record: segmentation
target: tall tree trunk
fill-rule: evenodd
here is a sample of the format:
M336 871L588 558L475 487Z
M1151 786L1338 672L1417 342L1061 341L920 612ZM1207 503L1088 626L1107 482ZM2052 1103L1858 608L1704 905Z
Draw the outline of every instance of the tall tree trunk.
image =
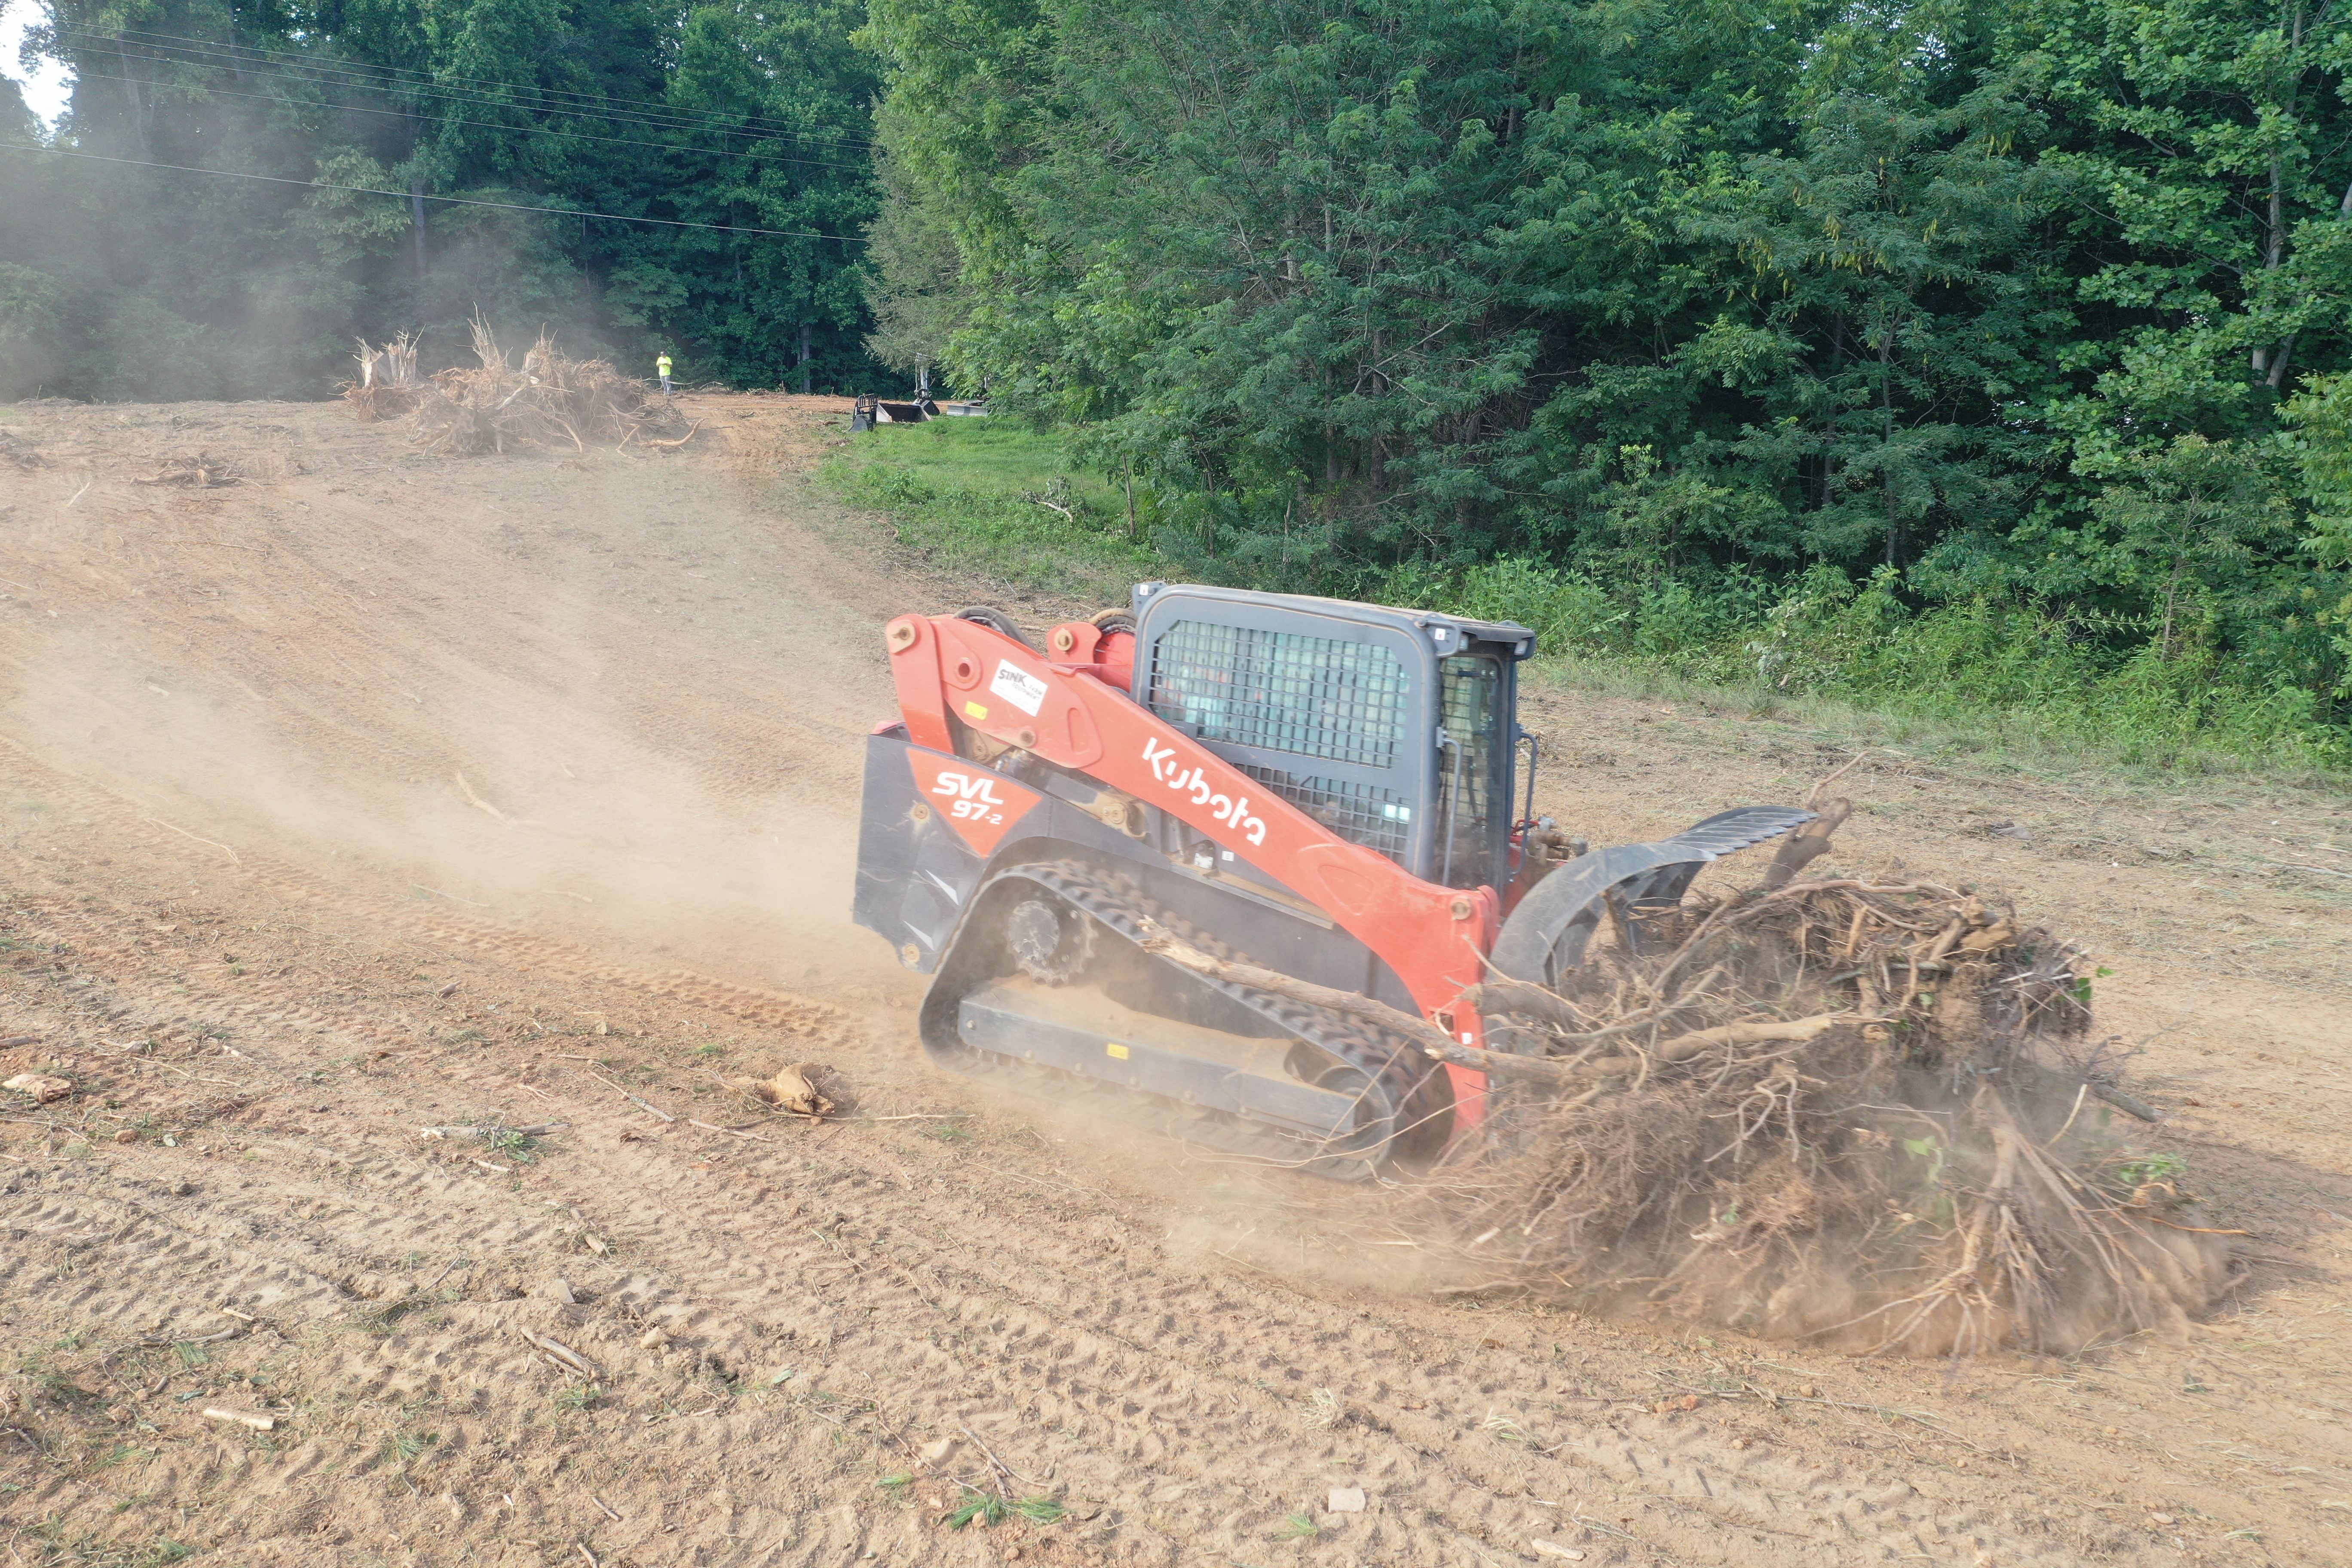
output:
M1880 457L1882 491L1885 510L1885 563L1891 568L1898 566L1901 542L1901 524L1891 471L1891 450L1894 424L1891 368L1893 325L1890 321L1882 338L1879 358L1882 397L1882 447Z
M798 369L801 395L807 395L811 393L811 379L813 373L810 367L812 353L811 341L812 330L811 323L804 321L800 324L798 349Z
M118 49L118 58L123 71L122 84L128 103L128 112L141 158L152 158L146 125L146 118L140 80L127 54Z
M2283 168L2281 156L2274 152L2269 161L2269 186L2266 208L2266 228L2263 255L2263 270L2267 273L2277 271L2283 261L2284 229ZM2258 344L2250 351L2250 365L2256 375L2269 374L2270 384L2276 386L2283 375L2284 347L2278 349L2278 370L2273 371L2273 352Z
M425 276L427 267L425 230L425 212L421 176L412 176L409 195L411 213L415 267L419 279Z

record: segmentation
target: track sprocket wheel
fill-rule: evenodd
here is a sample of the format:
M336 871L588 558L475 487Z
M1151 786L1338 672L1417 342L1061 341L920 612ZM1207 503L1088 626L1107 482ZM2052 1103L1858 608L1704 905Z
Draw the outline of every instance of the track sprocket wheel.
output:
M1004 940L1017 967L1024 974L1048 985L1065 984L1083 970L1093 951L1093 922L1086 914L1063 900L1046 895L1024 899L1015 904L1005 919Z

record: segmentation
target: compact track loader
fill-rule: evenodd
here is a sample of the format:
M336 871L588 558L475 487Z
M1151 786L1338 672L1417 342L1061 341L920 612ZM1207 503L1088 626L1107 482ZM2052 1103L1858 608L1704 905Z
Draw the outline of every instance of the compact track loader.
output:
M1703 864L1812 820L1804 809L1753 805L1720 814L1664 841L1594 849L1514 810L1531 796L1538 746L1516 722L1516 675L1535 637L1517 625L1302 596L1148 582L1134 588L1131 608L1053 627L1041 652L996 611L895 618L884 633L902 711L868 739L854 917L932 980L920 1011L920 1041L936 1064L1061 1100L1089 1098L1183 1138L1346 1179L1367 1179L1393 1159L1427 1159L1485 1125L1502 1081L1472 1066L1490 1046L1475 986L1496 975L1548 985L1579 963L1601 922L1635 942L1645 914L1675 907ZM1463 1044L1453 1062L1353 998L1370 998Z

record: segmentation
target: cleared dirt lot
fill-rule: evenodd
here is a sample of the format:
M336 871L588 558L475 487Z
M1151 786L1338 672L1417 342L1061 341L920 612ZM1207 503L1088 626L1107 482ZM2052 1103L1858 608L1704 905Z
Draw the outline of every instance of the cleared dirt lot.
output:
M2246 1279L2205 1321L2068 1359L1893 1363L1410 1289L1413 1249L1350 1225L1328 1191L990 1099L920 1067L908 1024L918 987L845 918L862 734L891 708L877 628L888 613L966 602L808 484L840 410L814 399L689 399L705 436L679 454L428 461L331 405L17 406L0 423L0 1078L32 1068L72 1079L71 1099L0 1105L0 1531L15 1563L2333 1563L2351 1560L2352 815L2341 799L2236 779L2177 790L1873 757L1839 858L2003 889L2097 956L2104 1027L2147 1042L2137 1074L2223 1225L2248 1230ZM1749 715L1557 692L1532 705L1550 757L1544 807L1598 840L1649 837L1737 802L1795 795L1842 755L1822 736ZM753 1118L720 1079L796 1060L828 1063L855 1114L826 1126ZM1063 1519L950 1526L965 1484L1061 1504ZM520 1148L419 1133L494 1119L563 1126ZM138 484L201 452L236 468L225 488ZM1362 1488L1363 1512L1329 1511L1332 1489Z

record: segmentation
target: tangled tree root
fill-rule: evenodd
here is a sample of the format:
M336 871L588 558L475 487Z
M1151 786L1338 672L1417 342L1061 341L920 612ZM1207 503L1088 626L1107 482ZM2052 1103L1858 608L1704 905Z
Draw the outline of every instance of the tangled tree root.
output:
M2002 1347L2067 1352L2105 1335L2150 1327L2207 1305L2230 1276L2230 1235L2198 1218L2176 1157L2132 1149L2113 1110L2155 1116L2117 1087L2106 1046L2086 1050L2090 992L2074 951L2000 905L1936 885L1831 878L1764 887L1642 919L1618 911L1616 943L1556 990L1496 980L1478 998L1493 1043L1527 1069L1496 1077L1485 1152L1439 1168L1409 1198L1489 1280L1592 1310L1649 1311L1866 1352L1966 1352Z
M342 384L340 393L360 420L373 422L409 415L421 405L431 388L417 375L417 349L412 335L404 332L378 349L361 339L354 357L360 367L359 379Z
M485 322L478 320L471 324L472 346L478 366L448 368L419 380L414 345L404 336L378 351L361 344L362 378L344 386L343 395L362 419L379 419L413 412L416 444L429 452L466 455L551 448L585 452L588 444L671 447L681 446L696 433L673 405L602 359L578 360L566 357L543 332L516 367Z

